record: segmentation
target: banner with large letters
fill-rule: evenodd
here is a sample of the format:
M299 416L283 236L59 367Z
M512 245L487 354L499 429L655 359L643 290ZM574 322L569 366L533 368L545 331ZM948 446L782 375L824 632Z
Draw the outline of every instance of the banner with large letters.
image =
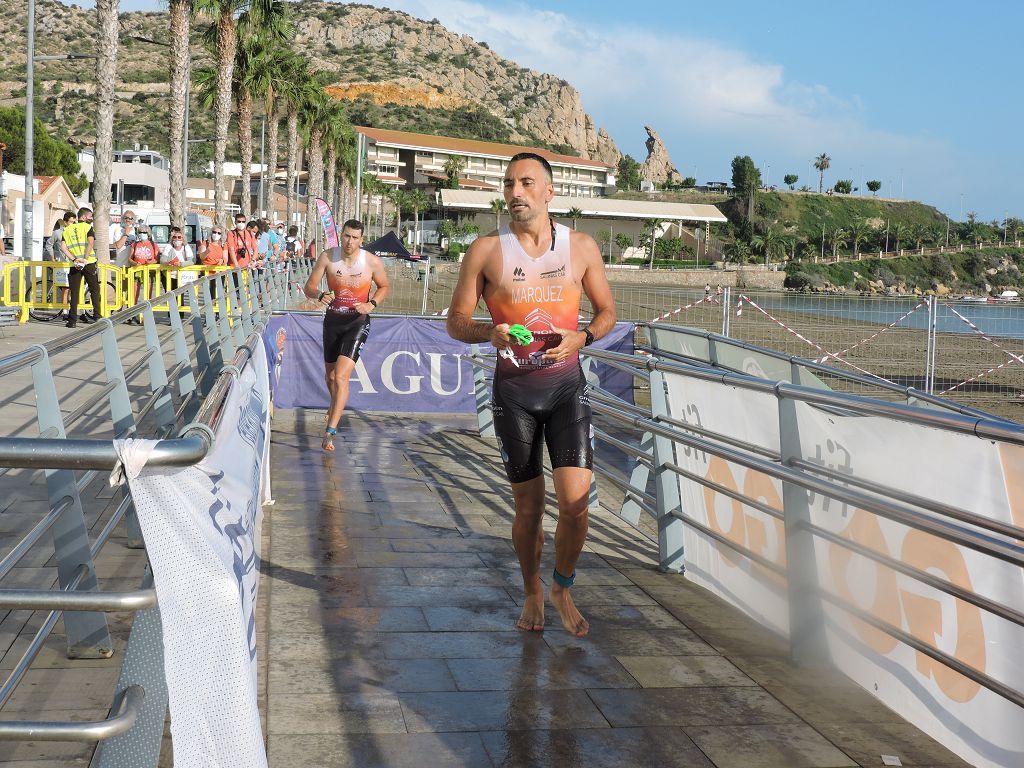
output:
M471 346L448 337L443 320L414 317L371 317L370 334L362 349L351 379L348 409L370 412L473 413L475 409L473 390L473 365L466 359L471 353ZM287 313L272 317L264 333L264 342L270 367L274 407L326 408L330 402L324 379L325 365L323 358L323 315ZM590 381L632 402L632 377L607 365L587 366ZM633 353L633 327L632 323L619 323L607 336L595 343L596 348ZM494 349L489 345L481 345L481 353L494 355Z
M890 419L853 415L797 402L795 426L803 460L843 474L972 511L998 521L1024 527L1024 449ZM1018 706L828 601L824 605L829 649L837 666L882 701L972 764L993 768L1024 764L1024 713ZM820 587L901 631L1016 690L1024 690L1024 628L930 586L905 573L821 537L815 537L815 566ZM1020 568L943 539L808 491L806 499L812 523L843 539L1024 613L1024 579ZM787 562L781 481L676 444L678 464L721 487L720 491L680 477L680 490L684 513L728 540L784 568ZM686 575L779 633L789 635L786 580L690 526L684 534ZM674 417L778 452L779 448L778 406L773 395L668 374L670 412ZM739 502L723 491L743 493L778 516Z
M253 357L244 367L227 396L212 450L202 462L187 468L147 469L144 464L156 441L128 440L115 442L144 535L162 619L165 671L168 687L174 765L185 768L259 768L267 764L257 699L256 635L255 605L257 594L261 508L269 498L269 458L270 402L265 351L258 344Z

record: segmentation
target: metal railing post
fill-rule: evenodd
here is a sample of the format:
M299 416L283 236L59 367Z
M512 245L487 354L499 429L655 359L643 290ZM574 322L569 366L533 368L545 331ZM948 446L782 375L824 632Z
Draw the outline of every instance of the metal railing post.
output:
M427 311L430 276L431 268L430 259L429 256L426 260L421 307L421 314L425 315Z
M158 606L139 611L135 614L116 689L118 695L134 684L145 690L145 697L133 727L124 733L101 742L97 748L92 765L96 768L119 768L130 765L140 768L154 768L158 764L168 703L168 693L165 674L162 638L162 624ZM152 576L148 572L142 588L152 588Z
M54 509L66 499L71 500L51 529L60 587L66 589L78 579L78 591L96 591L98 587L85 518L74 472L69 469L47 469L45 472L50 510ZM113 652L113 645L108 631L105 614L97 612L69 612L64 617L68 658L109 658ZM64 439L66 435L55 385L46 348L41 345L35 345L42 355L31 367L37 410L37 420L41 436Z
M177 371L176 383L181 400L192 399L197 387L179 308L175 297L168 300L168 311L172 332L172 339ZM194 400L185 410L185 421L189 422L198 410L198 401Z
M494 437L495 433L493 421L493 415L490 404L490 395L484 370L480 365L473 365L474 372L473 376L475 404L478 421L478 429L481 437ZM473 344L471 348L471 353L474 357L480 354L480 344Z
M157 396L153 409L154 417L158 430L169 430L175 423L175 417L173 399L170 392L167 388L168 382L166 367L164 362L160 340L156 327L151 303L148 301L143 304L143 322L146 347L152 351L148 361L151 389L155 396L157 391L163 388L163 392Z
M684 522L672 514L681 508L678 478L667 466L676 463L673 441L657 434L654 438L653 452L654 460L659 556L659 571L678 573L684 570L683 552L684 548ZM650 383L651 411L653 420L670 416L668 405L664 374L652 369Z
M187 296L189 307L190 320L195 341L196 372L197 376L196 386L201 397L205 397L209 391L204 385L207 373L210 369L211 363L210 347L207 337L207 327L215 330L213 323L207 324L204 320L204 313L208 323L213 309L207 304L205 313L201 310L198 297L200 287L197 283L192 290L188 291ZM204 303L208 300L209 285L208 280L202 278L200 282L202 287L206 292Z
M926 392L929 394L934 394L936 374L937 338L937 317L939 309L939 305L936 296L931 297L931 316L929 325L931 336L931 348L929 362L929 374Z
M238 328L240 321L240 311L238 307L239 298L237 288L234 284L234 279L238 272L232 272L229 279L225 279L222 286L224 290L219 293L221 308L220 343L222 360L226 362L234 356L237 346L234 335L233 327Z
M730 335L731 305L731 287L727 286L723 289L722 306L722 328L721 335L727 337Z
M650 477L650 469L647 462L637 458L629 479L630 486L645 491ZM620 508L619 516L634 526L638 525L642 515L643 510L635 499L627 495ZM650 453L653 449L654 437L650 432L645 432L640 439L639 450Z
M830 660L825 630L825 618L819 588L818 571L814 545L814 535L810 529L810 498L807 490L790 482L783 481L783 511L786 549L790 650L793 661L799 663L824 663ZM788 467L791 461L803 459L800 442L795 400L778 396L778 408L781 464Z
M590 387L599 387L600 381L596 373L591 371L592 359L585 357L580 360L581 369L585 379ZM600 507L599 492L596 472L592 472L592 477L588 497L588 508L596 512ZM590 440L592 451L596 451L596 441L594 435L593 425L591 428Z

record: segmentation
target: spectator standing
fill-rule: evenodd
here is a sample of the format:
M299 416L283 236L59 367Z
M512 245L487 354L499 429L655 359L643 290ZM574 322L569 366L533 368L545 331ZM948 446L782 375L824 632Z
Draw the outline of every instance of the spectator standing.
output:
M128 265L132 244L137 240L136 229L136 217L133 211L127 210L123 214L122 221L118 224L111 224L109 230L109 239L110 247L113 252L113 261L117 267L124 267Z
M160 263L171 268L191 266L195 264L195 255L190 245L185 242L184 235L181 229L177 227L172 227L170 241L165 247L160 257ZM178 286L178 277L177 272L172 270L167 274L168 290L175 290Z
M82 281L86 281L95 316L100 312L100 298L97 261L94 248L95 234L92 221L93 213L91 209L83 207L78 212L76 223L65 226L60 247L65 257L73 263L68 276L70 292L70 312L66 327L71 328L76 327L78 317L78 304ZM81 317L83 322L90 323L95 321L95 317L91 318L87 315Z
M128 266L144 266L157 264L160 258L159 247L152 239L148 227L140 224L137 228L136 240L131 244L128 260ZM142 278L136 273L131 280L131 305L138 303L138 288ZM158 292L159 277L157 274L157 279L150 282L148 299L155 298ZM136 317L128 321L130 323L139 324L140 320Z
M245 214L238 214L235 218L235 229L228 234L226 242L226 248L228 259L228 264L233 268L247 268L257 252L257 244L252 234L247 230Z
M199 255L199 260L205 267L219 267L228 265L228 256L222 228L216 225L212 230L209 242L204 243ZM211 299L215 300L217 296L217 280L213 278L210 282Z

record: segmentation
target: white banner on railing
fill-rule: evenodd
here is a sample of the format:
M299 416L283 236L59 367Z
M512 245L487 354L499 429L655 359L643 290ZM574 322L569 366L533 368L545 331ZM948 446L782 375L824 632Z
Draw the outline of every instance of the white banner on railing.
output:
M1022 450L975 437L887 419L837 414L803 403L796 403L797 423L804 460L865 480L974 512L992 520L1019 525L1024 521L1024 498L1021 494ZM837 607L826 606L828 636L833 660L844 672L914 724L976 766L996 768L1024 765L1024 711L999 695ZM1017 691L1024 690L1024 628L834 543L818 538L815 542L819 581L825 591L839 596L933 648ZM1020 568L971 549L819 495L808 494L812 523L876 552L1016 610L1024 611L1024 582Z
M848 415L796 403L800 451L806 462L1024 527L1024 449L888 419ZM1024 765L1024 712L1007 700L839 608L826 604L826 620L830 651L838 667L889 706L972 764L989 768ZM814 546L820 587L1014 690L1024 690L1024 629L839 545L817 537ZM817 494L807 493L812 523L844 538L1019 611L1024 611L1024 580L1018 567ZM730 497L724 490L740 493L782 512L782 482L676 443L677 464L722 488L717 490L680 477L683 513L721 536L779 566L786 566L785 531L783 521ZM788 606L785 580L714 538L688 527L683 535L686 575L781 634L788 635ZM680 376L666 375L672 417L776 451L779 447L778 409L775 396Z
M691 580L717 594L778 633L788 634L789 620L785 579L740 553L747 549L785 568L785 535L782 521L759 509L746 505L724 493L679 476L680 496L684 515L741 547L739 551L688 525L683 528L685 573ZM747 441L777 453L779 444L778 411L774 395L729 387L692 378L666 374L671 417L721 434L741 436ZM780 481L681 444L676 444L677 465L730 491L758 499L766 506L782 513L782 494Z
M164 632L164 659L168 686L174 764L179 768L259 768L267 764L257 700L255 600L257 592L261 506L269 497L269 389L265 351L260 343L228 394L212 451L200 464L182 469L144 469L144 463L153 441L130 440L117 443L143 532L153 573Z

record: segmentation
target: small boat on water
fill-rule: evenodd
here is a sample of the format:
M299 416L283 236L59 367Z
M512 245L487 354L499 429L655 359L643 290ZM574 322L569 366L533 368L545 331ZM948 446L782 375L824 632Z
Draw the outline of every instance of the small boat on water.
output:
M999 296L992 299L995 302L1018 302L1021 300L1017 291L1011 290L1004 290Z
M963 295L960 300L964 302L986 303L990 300L989 297L983 296Z

